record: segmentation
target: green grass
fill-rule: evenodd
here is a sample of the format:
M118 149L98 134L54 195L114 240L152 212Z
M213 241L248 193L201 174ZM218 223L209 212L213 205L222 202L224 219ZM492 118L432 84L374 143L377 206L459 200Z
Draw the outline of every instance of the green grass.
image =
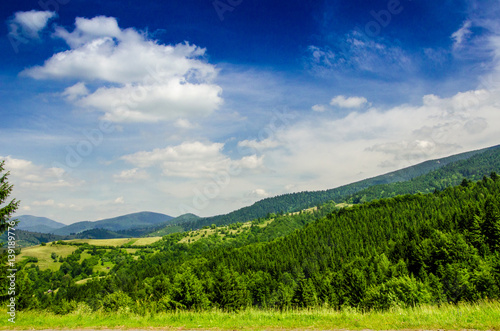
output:
M149 245L157 241L161 240L161 237L150 237L146 238L126 238L104 239L78 239L68 240L64 242L71 243L86 243L90 245L99 246L112 246L116 247L130 245L137 245L144 246Z
M164 228L154 232L147 235L147 237L156 236L163 236L174 233L183 232L184 230L184 228L182 226L178 225L169 225L171 226L167 226Z
M51 269L49 270L55 271L59 270L62 263L56 262L51 258L51 253L54 252L58 255L57 262L59 257L59 256L66 257L73 253L77 248L76 246L60 245L51 245L47 244L46 246L41 246L41 245L24 248L21 249L21 254L16 257L20 262L23 258L31 257L35 257L38 259L38 263L34 263L42 270Z
M115 264L111 262L104 262L104 266L103 264L102 266L100 261L98 264L93 267L93 271L99 273L102 271L106 273L110 273L108 272L113 268ZM109 270L108 268L109 266Z
M117 238L113 239L76 239L64 241L71 244L72 243L86 243L90 245L101 246L122 246L131 242L134 239L128 238Z
M141 246L147 246L152 244L162 239L161 235L156 237L152 237L138 238L136 242L132 245Z
M490 301L473 304L445 305L440 307L432 306L425 306L409 309L395 309L384 312L360 312L353 309L347 309L340 311L324 308L305 310L296 310L282 311L250 309L234 313L227 313L216 310L201 312L182 311L165 313L149 314L142 316L127 312L108 313L98 312L91 312L85 309L80 309L68 315L57 315L43 311L32 311L18 312L15 324L8 322L6 312L3 306L0 311L4 318L0 319L0 329L45 329L49 328L62 329L89 328L117 328L121 329L134 328L150 329L154 328L171 329L206 329L233 330L237 329L254 330L289 330L293 329L332 330L336 329L353 330L371 329L376 330L439 330L456 330L465 329L488 330L500 330L500 303L496 301Z

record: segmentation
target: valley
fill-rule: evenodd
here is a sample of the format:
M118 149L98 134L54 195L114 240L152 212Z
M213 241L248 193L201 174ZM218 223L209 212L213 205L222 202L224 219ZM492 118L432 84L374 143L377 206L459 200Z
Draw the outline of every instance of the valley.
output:
M139 228L133 228L134 221L143 226L142 213L115 219L135 220L127 223L128 229L122 230L108 220L101 222L112 229L93 228L67 237L55 235L55 240L19 249L17 257L20 315L31 316L30 311L42 309L48 314L47 322L38 322L45 327L56 327L75 314L86 321L79 326L96 327L114 318L128 326L156 325L152 319L156 314L173 326L170 313L180 312L189 319L192 313L201 318L198 327L209 328L216 324L222 328L255 327L226 320L233 313L245 320L249 314L268 321L261 326L280 325L285 328L302 327L301 321L312 308L319 321L340 327L355 328L353 321L374 318L373 328L387 327L434 328L436 321L428 317L428 324L409 319L404 325L400 319L378 325L386 312L400 311L408 316L445 316L447 307L462 307L468 317L461 322L455 318L448 327L497 327L488 317L479 317L473 312L491 309L492 317L500 313L496 299L500 294L500 261L497 253L500 242L500 149L496 147L462 157L451 157L451 161L437 168L419 165L404 171L419 174L399 181L372 179L371 185L357 183L329 191L299 193L269 198L229 214L209 218L187 215ZM110 235L110 238L76 238L83 234ZM352 321L346 324L340 321L345 314L352 314ZM215 322L203 313L212 311L218 317ZM264 215L242 221L244 215ZM182 316L182 326L192 325ZM333 195L341 197L336 201L326 199ZM142 236L124 236L135 231ZM294 321L282 325L279 319ZM390 173L381 178L393 178Z

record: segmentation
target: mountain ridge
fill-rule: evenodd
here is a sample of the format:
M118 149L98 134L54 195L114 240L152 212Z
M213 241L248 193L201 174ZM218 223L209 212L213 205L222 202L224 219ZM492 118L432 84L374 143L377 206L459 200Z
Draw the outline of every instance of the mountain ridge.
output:
M481 149L465 152L444 157L425 161L415 165L384 174L334 188L325 190L311 191L306 191L284 194L259 200L253 204L225 214L202 218L197 220L180 224L184 230L192 230L213 224L220 225L226 225L232 223L241 222L264 217L271 213L292 212L298 211L330 201L343 202L345 198L355 195L358 192L373 186L398 182L404 182L421 176L452 163L468 159L476 155L484 153L490 150L500 151L500 145L496 145Z

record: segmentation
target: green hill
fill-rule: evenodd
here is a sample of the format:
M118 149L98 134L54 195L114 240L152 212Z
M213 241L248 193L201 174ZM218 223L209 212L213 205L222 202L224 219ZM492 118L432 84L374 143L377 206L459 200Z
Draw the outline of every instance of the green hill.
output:
M134 259L123 249L109 251L90 246L83 246L66 258L61 266L63 272L53 273L51 277L33 267L18 272L20 278L29 271L30 280L44 288L59 288L57 295L50 301L43 292L25 298L32 301L23 304L28 307L33 304L60 312L70 300L84 302L94 309L100 309L110 303L146 310L213 309L235 310L251 306L272 308L315 307L327 305L335 308L388 309L394 307L412 307L424 304L458 303L462 301L475 302L482 299L500 299L500 177L493 173L491 178L485 178L476 183L465 181L460 185L425 195L421 194L399 196L335 210L324 217L304 222L305 226L280 237L258 237L276 221L261 229L257 221L246 230L236 233L233 241L212 231L210 235L190 243L178 243L186 234L172 234L153 244L152 249L133 253L141 258ZM112 260L114 265L108 277L81 284L71 283L72 277L91 277L93 262ZM308 212L293 215L275 215L277 219L308 217ZM89 257L79 263L83 255Z
M346 202L356 204L383 198L393 197L398 195L418 193L430 193L436 190L442 190L448 187L455 186L461 183L465 179L473 181L479 180L493 172L500 173L500 147L493 147L479 154L474 155L469 158L450 163L447 165L421 176L406 181L387 184L376 185L358 192L345 198Z
M355 198L358 192L380 185L389 185L414 180L411 185L394 185L397 189L391 196L416 192L434 192L436 181L440 180L440 188L456 185L464 178L476 179L495 171L499 171L498 163L500 152L500 145L492 147L428 161L396 171L332 189L320 191L309 191L286 194L261 200L250 206L242 208L227 214L193 220L177 224L173 221L170 229L165 229L165 233L186 230L192 230L215 224L219 226L266 217L269 213L280 213L293 212L320 205L329 201L342 202L356 202L369 201L370 199ZM434 171L461 161L465 161L476 156L470 163L462 163L458 166L441 172ZM434 172L429 178L422 179L419 177ZM413 183L418 183L418 190L413 187ZM373 197L378 197L380 194L374 192ZM434 178L433 182L429 184L430 178ZM382 188L374 191L379 193ZM460 166L462 170L458 170Z

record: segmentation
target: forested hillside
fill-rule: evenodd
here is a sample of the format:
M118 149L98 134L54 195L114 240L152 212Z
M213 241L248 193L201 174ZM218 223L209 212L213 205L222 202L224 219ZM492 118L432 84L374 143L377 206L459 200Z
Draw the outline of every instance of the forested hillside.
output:
M168 235L151 247L161 252L137 251L138 259L117 250L106 250L83 246L66 258L60 270L54 273L28 265L18 273L23 300L19 302L20 308L39 307L62 313L74 310L78 302L94 309L114 310L127 307L138 312L175 309L207 309L215 307L231 310L249 306L264 307L311 307L325 304L338 308L347 306L384 309L394 306L411 306L427 303L470 301L500 297L500 178L495 173L477 182L463 181L461 185L425 195L417 194L379 200L334 211L316 221L304 221L305 227L278 239L259 237L251 231L232 243L214 235L191 244L178 244L184 234ZM101 277L77 285L74 279L83 273L91 277L98 263L113 260L114 265L108 274L101 273ZM254 233L264 233L255 225ZM310 217L305 212L296 217ZM58 290L46 293L49 288Z
M320 205L329 201L356 203L368 201L378 198L421 192L425 193L451 186L458 185L463 178L474 180L479 179L484 175L495 171L500 172L500 145L489 148L463 153L439 159L426 161L420 164L386 174L328 190L318 191L309 191L286 194L261 200L250 206L222 215L185 221L180 224L174 224L166 227L163 233L171 233L186 230L198 229L212 224L225 225L265 217L271 213L280 213L293 212ZM448 166L447 170L439 170ZM470 163L469 159L474 157Z
M347 202L356 204L383 198L393 197L397 195L419 193L429 193L460 184L464 178L469 180L476 181L480 179L486 174L493 172L500 173L500 148L496 147L475 155L467 159L457 161L418 177L406 181L387 184L383 184L370 187L345 198L346 203Z

